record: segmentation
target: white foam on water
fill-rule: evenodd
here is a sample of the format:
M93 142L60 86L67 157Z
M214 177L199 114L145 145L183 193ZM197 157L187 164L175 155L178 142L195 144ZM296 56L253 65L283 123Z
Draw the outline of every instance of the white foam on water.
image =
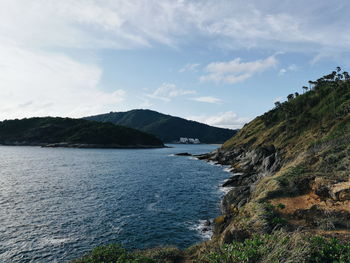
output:
M189 227L190 230L195 230L200 235L203 240L210 240L213 234L212 225L212 220L210 220L211 224L210 226L206 226L207 220L199 220L198 222L194 224Z
M46 237L42 239L38 242L43 246L55 246L60 245L64 243L71 242L72 240L73 239L66 237L68 238L61 237L63 238L48 237Z
M231 173L232 171L232 169L229 165L228 167L224 167L223 170L225 172Z
M223 195L224 196L225 195L233 189L235 187L221 187L223 186L219 187L220 194L221 192Z
M221 165L213 161L208 161L207 163L214 166L218 166Z
M160 202L160 195L161 194L158 193L154 194L155 199L156 197L156 201L151 203L147 205L147 211L156 211L158 210L154 207Z

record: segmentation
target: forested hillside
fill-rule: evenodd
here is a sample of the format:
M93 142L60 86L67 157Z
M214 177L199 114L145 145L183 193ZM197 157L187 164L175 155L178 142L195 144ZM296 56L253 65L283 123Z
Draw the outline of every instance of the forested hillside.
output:
M222 143L233 136L238 131L214 127L204 124L164 114L149 110L132 110L125 112L115 112L87 117L85 119L103 122L108 122L129 127L153 134L159 138L164 142L173 142L178 141L180 137L197 138L204 143Z
M32 118L17 120L6 120L0 123L0 144L7 145L40 145L57 144L71 146L74 144L81 147L86 146L90 147L94 146L99 147L162 147L163 143L154 136L137 130L125 127L114 125L110 123L103 123L78 119L45 117L43 118Z

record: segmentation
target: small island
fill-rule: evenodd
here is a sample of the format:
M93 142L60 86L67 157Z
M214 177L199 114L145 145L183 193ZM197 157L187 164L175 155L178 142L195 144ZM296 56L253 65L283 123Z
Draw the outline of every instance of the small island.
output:
M61 147L84 148L161 148L165 146L162 141L153 135L130 128L109 123L104 123L80 119L52 117L37 117L33 118L27 118L23 119L7 120L0 122L0 145L26 146Z

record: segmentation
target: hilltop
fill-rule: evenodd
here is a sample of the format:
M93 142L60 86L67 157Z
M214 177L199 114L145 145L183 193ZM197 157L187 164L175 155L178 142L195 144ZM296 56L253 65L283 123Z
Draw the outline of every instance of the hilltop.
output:
M0 122L0 144L5 145L35 145L57 147L86 147L119 148L137 148L160 147L164 146L162 142L154 136L134 129L121 126L114 125L110 123L103 123L79 119L46 117L40 118L32 118L17 120L7 120Z
M163 114L155 111L138 109L125 112L112 112L104 114L87 117L84 119L102 122L110 122L115 124L133 128L155 135L163 141L169 143L178 141L180 137L197 138L204 143L223 143L234 135L238 130L234 130L214 127L194 121L191 121L181 118Z

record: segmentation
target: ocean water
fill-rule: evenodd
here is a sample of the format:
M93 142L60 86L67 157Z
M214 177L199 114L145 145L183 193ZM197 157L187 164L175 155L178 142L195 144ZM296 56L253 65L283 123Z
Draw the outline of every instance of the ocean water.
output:
M162 245L173 245L184 248L211 236L201 232L201 225L205 220L215 218L219 213L220 198L224 195L219 186L221 182L230 176L222 167L209 164L191 157L174 156L175 153L186 152L195 154L204 153L214 150L217 146L213 145L170 145L174 148L131 150L105 149L76 149L28 147L12 147L0 146L0 262L65 262L83 255L96 246L113 243L119 243L130 249L152 247Z

